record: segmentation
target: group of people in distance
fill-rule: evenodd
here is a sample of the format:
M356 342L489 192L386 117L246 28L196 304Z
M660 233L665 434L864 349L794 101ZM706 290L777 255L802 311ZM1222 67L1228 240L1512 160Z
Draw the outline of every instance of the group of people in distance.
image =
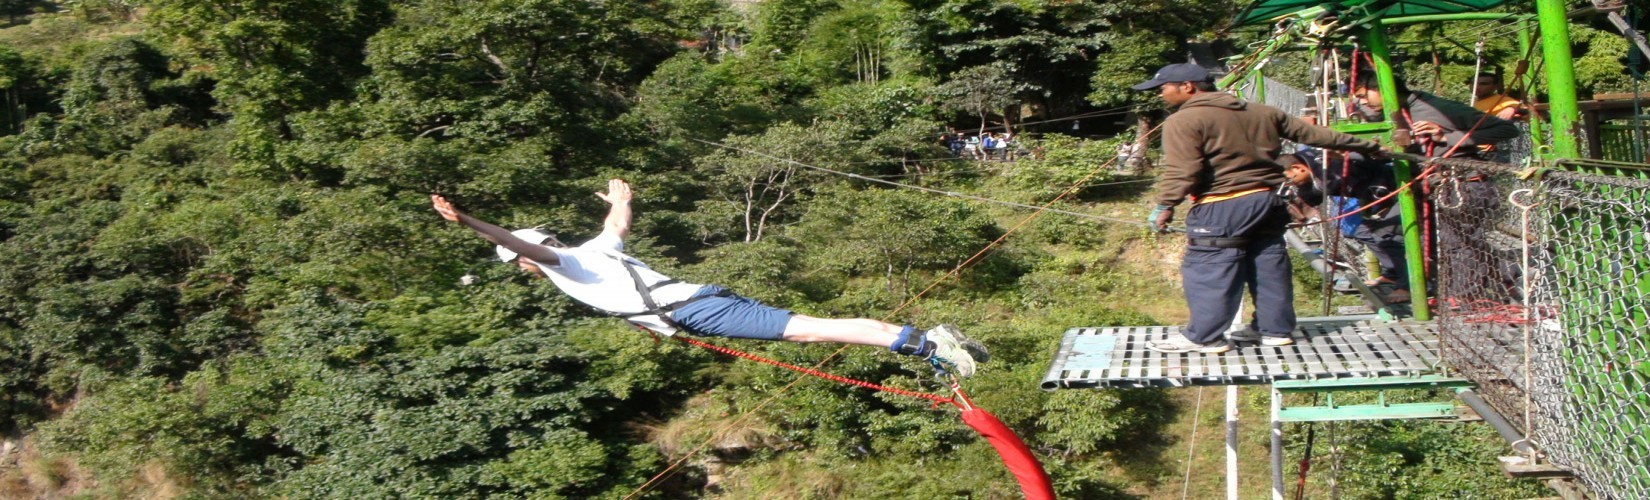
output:
M1244 101L1216 89L1209 71L1194 64L1171 64L1134 89L1156 92L1174 111L1162 125L1162 171L1149 224L1165 231L1180 204L1191 201L1185 217L1187 244L1181 272L1191 320L1181 332L1147 346L1156 351L1218 353L1231 349L1234 342L1274 346L1289 345L1296 326L1291 268L1282 236L1291 220L1307 218L1328 199L1368 204L1395 188L1378 143L1321 127L1268 106ZM495 245L498 257L532 275L545 278L575 300L652 332L794 342L827 342L885 347L893 353L924 359L941 372L968 378L988 356L987 349L948 324L925 329L868 319L832 319L802 315L743 297L716 285L685 283L666 277L625 253L623 241L630 231L632 190L627 182L614 178L598 196L610 206L599 235L577 246L568 246L540 229L507 230L467 215L439 193L431 196L433 207L444 219L460 223ZM1518 130L1509 123L1467 106L1399 86L1398 126L1412 139L1395 147L1455 156L1478 154L1478 147L1513 137ZM1381 257L1381 278L1396 287L1389 301L1408 286L1396 212L1384 204L1368 211L1352 232ZM1380 117L1383 103L1372 72L1354 80L1354 95L1367 113ZM1315 157L1283 152L1283 139L1338 152L1330 164L1347 166L1339 170L1319 168ZM1241 331L1227 334L1247 288L1255 305L1251 322ZM959 154L980 139L949 133L941 138ZM1499 114L1509 107L1496 99L1488 111Z
M1008 132L984 132L980 134L974 135L948 130L939 136L939 143L946 148L954 155L979 160L993 160L1012 161L1020 154L1020 145L1016 140L1013 134Z

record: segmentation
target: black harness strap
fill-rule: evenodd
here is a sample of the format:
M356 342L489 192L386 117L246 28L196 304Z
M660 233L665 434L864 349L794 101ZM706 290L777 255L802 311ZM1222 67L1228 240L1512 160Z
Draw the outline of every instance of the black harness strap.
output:
M668 314L669 313L691 303L710 298L731 296L732 292L724 289L712 294L694 296L680 301L661 306L657 304L652 295L653 291L666 285L678 283L676 279L668 279L660 281L651 285L647 285L636 270L634 265L624 258L608 255L620 262L630 275L637 291L643 302L646 310L639 313L609 313L628 320L644 316L656 316L667 326L683 331L690 332L694 331L674 321Z
M925 332L919 331L914 331L909 334L906 341L897 348L896 352L905 355L915 355L921 351L925 345Z

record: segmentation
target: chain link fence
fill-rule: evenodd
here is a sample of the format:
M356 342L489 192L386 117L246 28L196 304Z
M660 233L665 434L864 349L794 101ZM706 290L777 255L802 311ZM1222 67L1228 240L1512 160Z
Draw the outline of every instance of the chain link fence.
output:
M1476 383L1487 401L1527 436L1550 462L1571 470L1593 491L1607 498L1650 498L1650 323L1646 317L1650 304L1650 181L1641 177L1550 171L1538 177L1522 178L1513 168L1443 167L1428 196L1435 226L1434 289L1445 364Z

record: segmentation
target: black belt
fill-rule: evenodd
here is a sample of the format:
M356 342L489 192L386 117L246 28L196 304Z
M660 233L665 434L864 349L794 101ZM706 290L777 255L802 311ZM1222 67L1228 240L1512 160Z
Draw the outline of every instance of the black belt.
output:
M1251 241L1249 238L1231 237L1208 238L1204 237L1188 237L1188 244L1194 246L1198 246L1222 248L1246 248Z

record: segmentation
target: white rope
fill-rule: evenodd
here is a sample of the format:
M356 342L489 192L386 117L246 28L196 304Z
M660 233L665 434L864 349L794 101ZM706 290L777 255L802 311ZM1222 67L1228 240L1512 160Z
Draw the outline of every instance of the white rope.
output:
M1530 465L1536 463L1537 449L1533 442L1533 394L1534 390L1532 364L1532 324L1535 318L1532 311L1531 284L1531 246L1530 213L1539 203L1532 189L1520 189L1509 194L1509 202L1520 209L1522 214L1521 223L1521 293L1523 301L1523 323L1524 391L1524 427L1523 440L1528 445ZM1528 198L1527 202L1520 198Z
M1189 484L1193 460L1195 453L1197 431L1201 418L1201 409L1204 386L1199 386L1197 393L1192 430L1189 442L1188 456L1187 456L1183 482L1182 500L1189 498Z
M1477 84L1482 74L1483 56L1484 47L1486 42L1484 38L1480 38L1475 45L1475 69L1472 80L1468 85L1468 94L1475 101L1477 100L1476 89Z

